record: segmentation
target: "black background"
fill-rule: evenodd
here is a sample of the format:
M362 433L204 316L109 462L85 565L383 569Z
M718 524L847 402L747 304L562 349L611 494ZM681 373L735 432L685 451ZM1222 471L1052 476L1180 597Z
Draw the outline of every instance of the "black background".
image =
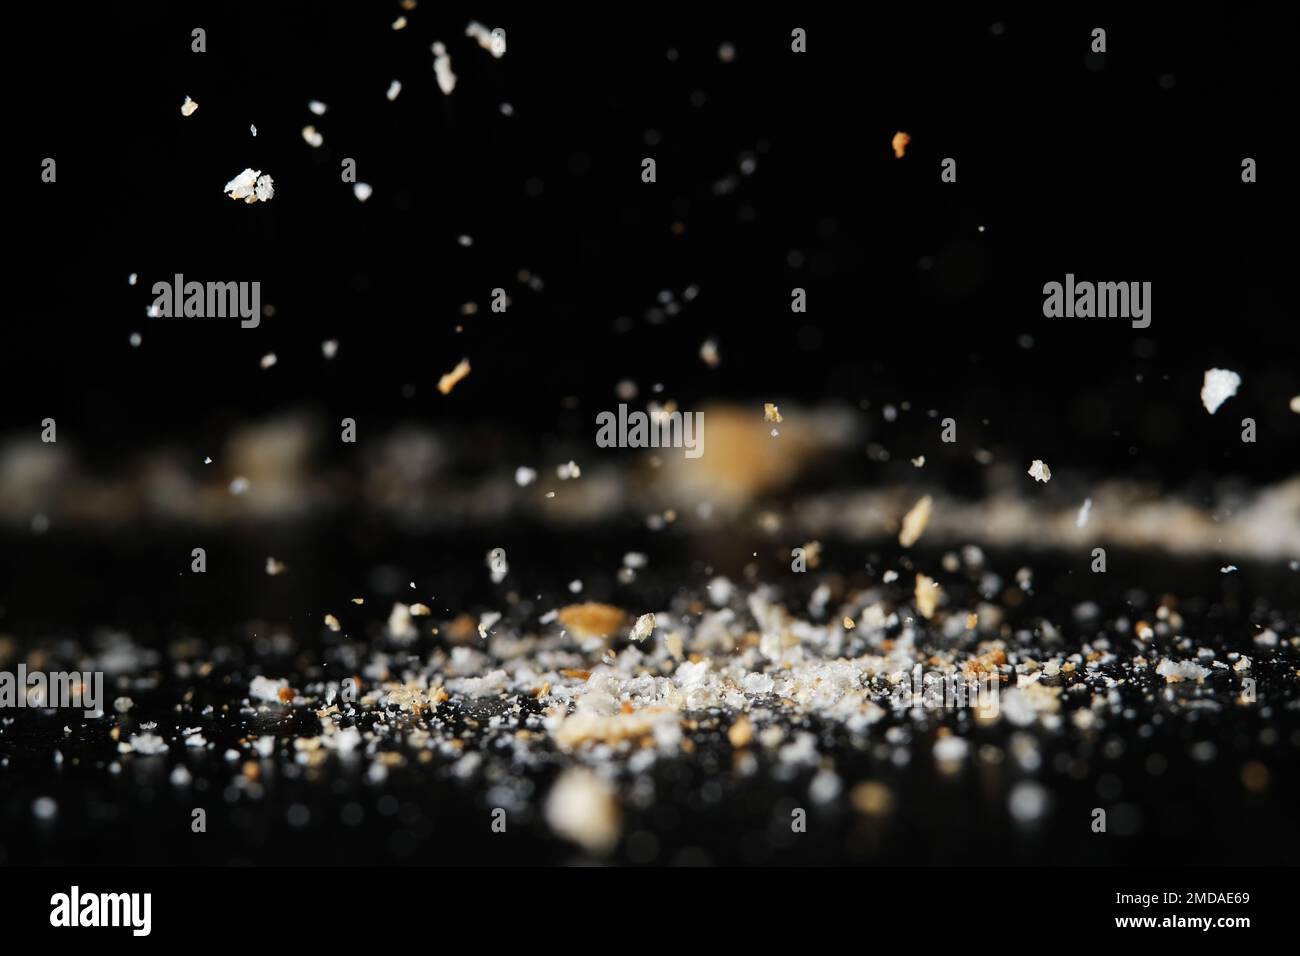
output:
M1053 463L1181 481L1206 470L1274 480L1292 472L1300 423L1285 404L1300 389L1292 297L1294 187L1283 143L1294 85L1289 33L1273 18L1226 5L1179 12L874 9L863 15L832 6L672 5L643 9L462 9L422 4L395 33L396 3L150 4L83 9L56 24L47 10L27 10L10 34L11 290L0 383L6 424L33 431L47 414L105 465L158 441L182 439L207 448L235 423L299 403L357 417L368 429L398 420L484 422L517 435L588 432L621 378L659 384L686 409L717 397L911 403L956 417L979 442L1011 446ZM151 284L176 272L198 280L259 280L276 314L253 331L228 321L145 319ZM1044 319L1041 286L1069 271L1081 279L1153 282L1153 326L1140 332L1121 319ZM1240 371L1247 384L1225 413L1209 418L1197 400L1202 371L1216 365ZM273 175L278 195L268 204L231 203L220 187L248 165ZM471 17L495 25L507 27L508 54L495 60L462 33ZM699 298L659 324L646 319L658 292L697 284ZM429 45L447 42L460 83L449 98L436 89ZM475 370L450 398L437 395L436 378L466 356ZM363 206L338 176L344 156L376 192ZM719 339L723 365L710 371L696 353L706 337ZM494 286L513 298L507 315L486 311ZM1258 444L1239 442L1241 416L1259 420ZM1089 54L1092 27L1108 29L1108 54ZM793 286L808 289L808 315L790 313ZM958 159L958 183L940 183L940 159ZM792 27L808 30L809 53L790 53ZM39 182L40 160L58 159L58 183ZM889 149L896 129L913 136L904 160ZM1259 183L1241 183L1242 157L1259 161ZM207 29L208 53L190 52L190 29ZM657 159L658 183L641 183L640 160ZM520 268L544 278L540 293L515 281ZM313 122L326 145L313 151L299 133ZM320 340L342 340L334 363L321 360ZM715 196L713 183L735 174L735 191ZM751 177L736 173L743 153L758 161ZM189 119L178 112L186 94L201 104ZM280 364L263 373L257 359L274 350ZM396 103L383 96L392 78L404 83ZM724 40L738 51L729 65L716 55ZM330 105L324 118L307 111L310 98Z

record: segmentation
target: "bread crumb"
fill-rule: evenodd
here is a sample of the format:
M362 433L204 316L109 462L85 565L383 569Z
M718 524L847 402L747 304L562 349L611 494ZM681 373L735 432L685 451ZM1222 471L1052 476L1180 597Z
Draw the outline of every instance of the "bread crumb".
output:
M190 117L197 109L199 104L193 100L187 95L181 108L181 112L184 117Z
M617 843L621 832L621 814L612 786L586 768L570 768L560 776L547 797L545 815L547 823L557 834L581 846L593 854L603 855L612 850Z
M911 140L910 134L900 131L895 133L892 139L891 144L894 154L897 159L902 159Z
M639 643L651 635L654 629L656 621L654 613L647 613L638 617L631 631L630 638L635 642Z
M917 501L904 517L899 536L899 544L906 548L910 548L917 542L924 532L931 517L933 502L931 496L927 495Z
M936 610L939 598L942 592L937 583L931 578L921 573L916 574L914 595L918 611L925 619L930 619Z
M1036 480L1046 483L1051 480L1051 471L1047 464L1041 460L1035 459L1031 464L1028 474Z
M440 377L438 388L441 394L448 395L460 381L467 377L471 370L468 359L462 359L452 371Z
M605 604L593 602L565 606L558 611L558 617L563 627L579 638L593 637L607 638L615 634L625 626L627 619L627 614L619 608Z
M443 43L435 42L431 47L435 57L434 68L437 81L440 89L446 95L451 95L458 79L451 69L451 60Z
M731 726L728 731L728 738L733 748L742 749L746 747L752 742L754 734L752 725L748 718L742 714Z
M1242 381L1241 376L1230 370L1213 368L1205 371L1201 393L1201 401L1208 412L1213 415L1225 401L1235 395Z
M773 403L764 403L764 421L774 423L782 423L783 419L777 405Z

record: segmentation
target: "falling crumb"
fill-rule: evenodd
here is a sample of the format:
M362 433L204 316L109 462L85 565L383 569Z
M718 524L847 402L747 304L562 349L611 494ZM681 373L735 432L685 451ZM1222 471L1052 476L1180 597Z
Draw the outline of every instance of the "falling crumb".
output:
M241 476L237 476L229 483L229 489L231 493L238 496L244 494L249 490L250 484L249 480L245 477Z
M505 54L505 44L503 35L494 33L491 29L476 21L472 21L466 26L465 35L473 38L477 41L481 48L489 52L495 58L499 58Z
M894 804L892 793L886 785L873 781L866 781L856 785L851 789L849 797L851 804L856 812L866 816L877 817L888 815L892 810Z
M446 95L450 95L456 86L457 78L451 68L451 60L443 43L436 42L431 46L435 57L434 67L436 79L440 89Z
M557 477L561 480L567 480L576 479L581 476L581 469L572 459L570 461L557 466Z
M134 348L138 348L142 343L142 336L137 332L133 332L129 337L129 344Z
M1241 376L1230 370L1213 368L1205 371L1201 395L1201 401L1208 412L1213 415L1225 401L1235 395L1242 381Z
M315 126L310 124L303 127L301 134L304 141L314 148L320 148L323 144L323 135L317 130Z
M442 375L437 386L441 394L446 395L450 393L460 381L467 377L471 369L468 359L462 359L451 372Z
M631 631L630 637L632 641L639 643L643 641L651 635L655 627L656 619L654 613L647 613L638 617Z
M1290 399L1289 406L1291 412L1298 414L1300 414L1300 395L1296 395Z
M922 468L925 464L927 458L923 455L910 459L913 466L917 468Z
M368 183L362 182L358 182L353 185L353 190L354 196L358 201L363 202L367 201L373 193L373 189Z
M183 116L188 117L192 115L198 108L199 104L193 100L187 95L180 109Z
M910 134L900 131L895 133L892 139L891 144L894 154L897 159L902 159L911 140Z
M287 569L287 566L273 557L267 557L265 567L265 573L270 576L277 576L284 573Z
M274 196L273 181L271 177L251 168L247 168L224 186L223 192L230 194L231 198L249 203L260 201L267 201Z
M748 718L743 714L733 722L728 731L728 739L734 749L743 749L752 742L754 734L752 725Z
M559 777L547 798L545 809L546 821L556 833L595 854L606 854L617 844L621 829L621 814L612 786L589 770L575 767L567 770Z
M338 350L339 344L338 340L334 339L322 341L321 347L322 353L325 359L333 359L336 355Z
M257 126L250 124L250 132L253 137L257 137Z
M402 84L399 80L393 79L385 94L388 101L392 102L396 100L400 93L402 88Z
M783 418L780 413L778 406L773 403L764 403L764 419L766 422L779 423L783 423Z
M405 28L409 24L407 19L404 15L400 15L391 23L391 29L394 31L399 31Z
M730 63L734 62L736 55L736 48L731 42L724 42L719 45L717 52L718 59L724 63Z
M619 632L626 624L627 616L625 612L614 606L593 602L566 606L558 610L558 617L562 626L579 638L607 638Z
M1228 574L1239 570L1236 565L1230 564L1220 568L1220 573L1224 574Z
M701 346L699 355L702 361L711 368L717 368L720 363L720 357L717 342L713 339L707 339Z
M323 618L325 626L331 631L336 633L341 631L341 623L335 615L328 613Z
M264 370L268 369L276 365L278 360L275 353L268 353L260 359L260 367Z
M1032 461L1028 474L1036 480L1046 483L1051 480L1051 471L1047 464L1041 460L1037 459Z
M931 496L927 495L920 498L904 517L899 536L899 544L906 548L910 548L919 540L926 528L931 517L933 502Z
M931 578L921 573L916 573L914 595L918 611L924 618L929 619L933 616L937 607L941 591L937 583Z
M519 466L515 472L514 479L517 486L522 487L526 487L534 483L537 479L538 475L535 469L524 466Z
M1076 528L1082 528L1088 523L1090 511L1092 504L1092 500L1089 496L1084 502L1080 508L1076 518Z

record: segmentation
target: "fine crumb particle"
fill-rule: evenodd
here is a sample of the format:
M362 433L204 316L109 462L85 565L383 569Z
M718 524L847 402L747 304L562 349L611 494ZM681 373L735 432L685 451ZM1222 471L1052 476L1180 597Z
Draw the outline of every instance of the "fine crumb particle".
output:
M618 633L626 623L627 617L625 612L615 606L593 602L587 602L582 604L568 605L558 610L559 621L564 628L580 638L594 637L599 638L606 638Z
M1051 471L1047 464L1041 460L1035 459L1031 464L1028 474L1036 480L1046 483L1051 480Z
M192 115L198 108L199 104L193 100L187 95L180 109L183 116L188 117Z
M489 52L493 57L498 59L504 55L506 46L503 32L494 31L476 21L472 21L466 26L465 35L473 38L477 41L481 48Z
M361 202L367 201L373 193L373 189L368 183L362 182L358 182L353 185L353 192L356 199Z
M654 613L647 613L638 617L631 631L630 638L635 642L639 643L643 641L651 635L655 627L656 620Z
M339 343L336 339L322 341L321 347L323 357L328 360L333 359L336 355L338 351Z
M399 31L405 28L408 24L407 18L403 15L399 15L391 24L391 29L394 31Z
M270 200L274 194L272 177L252 168L246 168L243 172L228 182L222 191L231 195L231 199L242 200L247 203Z
M395 101L402 89L402 83L398 80L394 79L391 82L386 92L386 98L391 102Z
M1220 568L1220 573L1225 574L1229 574L1240 569L1235 565L1230 564Z
M711 368L717 368L720 363L720 357L717 342L713 339L707 339L701 346L699 355L702 361Z
M1204 374L1203 384L1200 395L1203 405L1210 414L1214 414L1225 401L1235 395L1242 381L1241 376L1230 370L1214 368L1207 370Z
M902 159L911 140L910 134L902 131L897 131L892 138L891 144L894 154L897 159Z
M917 468L922 468L925 464L927 458L923 455L910 459L913 466Z
M557 466L557 477L561 480L570 480L579 478L581 475L581 469L574 461L570 461Z
M728 738L733 748L742 749L748 746L752 741L754 736L753 727L748 718L742 714L731 726L728 731Z
M460 381L467 377L471 370L469 359L462 359L452 371L441 376L438 385L438 389L442 395L448 395Z
M321 116L327 112L328 107L324 102L317 100L312 100L308 102L308 108L314 115Z
M842 619L842 625L845 630L852 630L856 628L856 625L852 617L845 615Z
M279 703L283 701L282 692L288 691L288 679L273 680L263 676L257 676L252 679L249 689L249 696L251 700L272 703Z
M287 569L287 565L272 557L267 557L265 567L265 573L270 576L276 576L284 573Z
M916 574L914 595L918 611L924 618L929 619L933 616L937 607L941 591L937 583L931 578L921 573Z
M1211 673L1209 669L1190 661L1175 662L1165 657L1156 667L1156 673L1164 677L1168 683L1175 683L1185 680L1192 680L1201 681Z
M783 423L783 418L777 405L773 403L764 403L764 418L765 422L776 423Z
M264 370L269 369L277 364L278 359L275 353L268 353L260 359L260 367Z
M320 148L323 144L323 135L318 131L314 125L308 125L302 128L301 134L305 142L314 148Z
M440 89L446 95L450 95L456 86L457 78L451 68L451 60L443 43L436 42L431 46L435 57L434 66L435 75Z
M899 536L899 544L906 548L910 548L917 542L924 532L931 517L933 502L931 496L927 495L919 499L913 507L908 511L903 520Z
M559 777L547 798L545 813L547 823L559 835L581 846L592 854L605 854L612 850L618 841L621 829L621 814L612 786L586 768L570 768Z
M875 781L865 781L854 786L850 792L850 801L855 811L866 816L878 817L888 815L893 807L893 798L892 793L887 786Z
M336 633L341 631L341 623L335 615L328 613L324 615L324 624L329 630Z

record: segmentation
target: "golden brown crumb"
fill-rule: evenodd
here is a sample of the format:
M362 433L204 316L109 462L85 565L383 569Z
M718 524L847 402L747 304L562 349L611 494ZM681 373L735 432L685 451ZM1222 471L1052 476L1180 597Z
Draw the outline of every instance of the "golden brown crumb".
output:
M341 629L341 623L335 615L328 613L324 615L324 624L333 632L339 632Z
M616 634L627 622L627 614L619 608L610 605L593 602L588 602L580 604L570 605L558 610L558 617L563 626L579 638L595 637L606 638Z
M844 615L842 622L843 628L846 630L851 630L855 628L856 624L850 616Z
M442 376L439 381L438 388L442 395L448 395L456 385L470 373L470 362L466 359L462 359L452 371Z
M753 740L753 729L751 723L746 716L741 715L728 730L728 738L732 746L737 749L746 748Z
M903 158L908 145L910 144L911 138L909 134L905 132L900 131L895 133L892 139L891 144L896 158L899 159Z
M765 422L778 423L784 422L778 407L775 403L764 403L764 418Z

